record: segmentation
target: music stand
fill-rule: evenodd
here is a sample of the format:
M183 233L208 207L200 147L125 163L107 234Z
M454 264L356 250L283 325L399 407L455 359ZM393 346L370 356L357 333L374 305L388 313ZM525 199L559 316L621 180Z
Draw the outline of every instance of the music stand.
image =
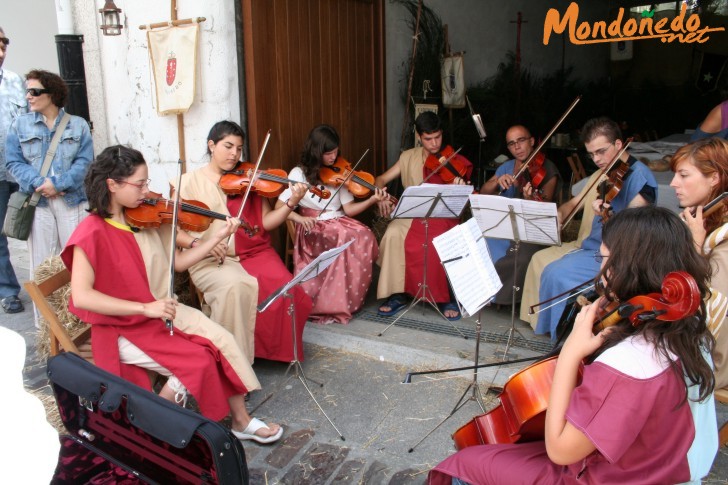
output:
M473 187L469 185L460 185L422 184L415 186L407 187L401 196L395 209L392 214L391 219L422 219L425 229L423 249L424 255L423 280L414 296L412 301L404 311L377 336L382 336L385 332L405 315L409 310L422 301L429 303L441 317L451 325L463 338L467 338L462 332L445 317L438 307L427 283L427 274L428 264L427 259L429 247L429 218L459 218L462 211L468 201L468 196L473 192Z
M473 371L473 378L449 414L407 451L410 452L470 401L475 401L484 414L485 409L478 381L479 352L481 333L481 310L497 293L503 287L489 254L485 240L475 219L471 219L459 225L434 239L433 243L444 266L457 300L469 315L478 314L476 321L476 341ZM472 390L471 396L467 394Z
M514 253L514 280L518 270L518 254L520 243L524 242L549 246L561 244L556 205L555 203L513 199L496 195L471 195L470 200L474 218L476 219L483 236L510 240L515 243L511 249ZM515 306L516 294L520 288L513 282L512 293L511 324L509 329L504 354L505 358L516 333L525 339L515 327Z
M288 312L291 316L291 324L293 340L294 357L284 374L284 378L293 367L295 373L281 383L278 389L265 398L252 412L263 404L289 380L293 377L297 377L321 412L339 435L343 442L345 438L325 412L314 396L308 385L307 380L315 381L307 378L304 373L300 362L298 358L295 309L295 302L291 292L292 288L319 275L350 245L354 242L354 239L338 247L330 249L322 253L314 260L305 267L288 283L275 291L257 306L258 313L264 311L275 301L282 296L289 300L289 308ZM318 383L321 387L324 384Z
M474 125L478 133L479 138L478 159L478 167L476 181L476 186L481 187L482 161L481 157L483 145L486 137L486 131L482 121L481 115L475 112L467 95L465 96Z

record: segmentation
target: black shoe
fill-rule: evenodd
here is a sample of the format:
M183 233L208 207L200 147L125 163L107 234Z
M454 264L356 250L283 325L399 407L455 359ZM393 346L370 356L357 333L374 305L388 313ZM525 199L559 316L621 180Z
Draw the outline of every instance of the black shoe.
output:
M14 313L18 313L24 311L24 307L20 299L16 296L10 296L0 300L0 303L5 313L13 314Z

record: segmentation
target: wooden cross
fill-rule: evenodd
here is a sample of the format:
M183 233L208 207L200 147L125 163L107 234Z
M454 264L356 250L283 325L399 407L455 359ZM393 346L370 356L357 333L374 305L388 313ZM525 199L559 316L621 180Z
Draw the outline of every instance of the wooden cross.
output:
M516 50L515 69L517 77L520 78L521 51L521 27L523 23L528 23L528 21L524 21L522 17L522 12L518 10L517 15L517 21L510 21L510 23L517 23L517 33Z

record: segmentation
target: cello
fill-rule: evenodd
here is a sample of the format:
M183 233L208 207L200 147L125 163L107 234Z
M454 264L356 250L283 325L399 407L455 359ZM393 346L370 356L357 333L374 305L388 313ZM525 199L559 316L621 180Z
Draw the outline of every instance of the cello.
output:
M531 365L517 373L508 380L498 398L498 404L491 410L474 418L451 435L456 449L485 444L508 444L544 440L545 417L558 356L554 356ZM701 296L697 283L691 275L682 271L667 273L663 280L660 293L636 296L622 303L613 302L598 311L598 317L594 324L595 332L626 319L634 327L647 320L676 321L694 314L700 307Z

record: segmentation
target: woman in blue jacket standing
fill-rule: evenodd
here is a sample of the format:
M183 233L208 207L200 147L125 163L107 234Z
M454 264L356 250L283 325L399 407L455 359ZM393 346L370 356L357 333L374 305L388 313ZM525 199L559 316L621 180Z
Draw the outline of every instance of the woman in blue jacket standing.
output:
M40 192L42 196L38 204L30 236L28 240L30 259L30 277L33 278L35 268L49 256L59 254L75 228L86 215L87 201L83 183L87 168L93 158L93 144L88 124L83 118L71 115L67 125L62 133L48 173L43 178L40 171L54 135L65 113L64 106L69 91L65 83L58 75L42 70L32 70L26 76L26 96L30 112L16 118L9 128L6 139L6 166L24 193Z

